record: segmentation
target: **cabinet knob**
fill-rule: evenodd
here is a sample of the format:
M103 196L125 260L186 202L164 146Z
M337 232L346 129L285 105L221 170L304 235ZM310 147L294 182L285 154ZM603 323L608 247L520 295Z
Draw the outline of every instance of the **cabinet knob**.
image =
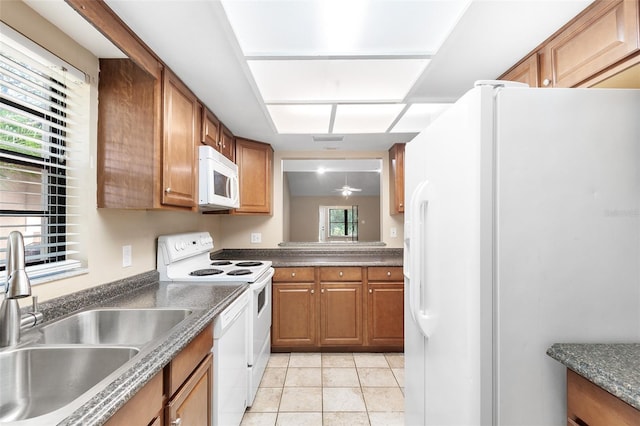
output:
M551 81L548 79L544 79L542 83L542 85L546 87L550 85Z
M178 417L178 418L174 420L171 422L171 426L179 426L181 425L181 421L182 421L180 417Z
M323 289L321 289L321 293L324 293L326 291Z
M311 294L314 294L315 292L314 288L313 290L312 288L310 291Z
M340 278L341 277L343 276L343 272L341 270L339 273Z
M391 276L391 272L389 270L387 273L388 278L389 277Z
M166 188L165 192L167 193L171 193L171 188L169 187L167 188Z
M372 289L369 289L368 291L371 295L373 293Z
M399 203L399 207L403 207L403 203Z
M291 274L291 277L295 277L296 275L295 271L294 273L293 271Z

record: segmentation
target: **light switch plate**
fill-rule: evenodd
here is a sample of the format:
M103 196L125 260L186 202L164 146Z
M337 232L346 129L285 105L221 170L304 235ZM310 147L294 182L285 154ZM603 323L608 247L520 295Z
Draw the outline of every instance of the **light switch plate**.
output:
M397 228L395 227L391 227L390 230L390 237L392 238L396 238L397 236Z
M261 233L251 233L251 243L256 244L261 243Z

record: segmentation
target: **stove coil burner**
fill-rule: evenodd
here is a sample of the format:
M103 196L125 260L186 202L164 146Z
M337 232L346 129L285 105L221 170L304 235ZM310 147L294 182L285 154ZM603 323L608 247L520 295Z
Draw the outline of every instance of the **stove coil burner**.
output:
M227 275L235 276L248 275L252 274L252 272L250 270L246 269L236 269L238 270L233 270L228 272Z
M188 274L191 276L206 276L215 275L223 273L223 270L211 268L207 268L209 269L202 269L193 271Z
M236 263L236 266L241 267L255 267L263 265L263 262L257 261L242 261L244 262L240 262Z
M225 266L232 265L232 261L220 260L219 261L215 261L210 264L213 266Z

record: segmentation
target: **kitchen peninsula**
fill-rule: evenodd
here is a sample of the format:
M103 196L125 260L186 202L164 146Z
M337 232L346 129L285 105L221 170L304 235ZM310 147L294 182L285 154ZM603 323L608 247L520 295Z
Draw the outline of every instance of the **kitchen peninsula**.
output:
M404 347L404 329L403 325L404 305L403 250L369 245L331 244L318 244L306 243L294 248L252 250L248 249L222 250L212 254L212 259L269 259L275 269L273 280L273 300L271 344L271 352L295 352L314 351L383 352L402 351Z

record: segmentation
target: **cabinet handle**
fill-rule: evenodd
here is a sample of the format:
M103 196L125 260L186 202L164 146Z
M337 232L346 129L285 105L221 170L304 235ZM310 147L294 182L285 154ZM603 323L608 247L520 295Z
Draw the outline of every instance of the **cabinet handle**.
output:
M321 293L324 293L326 291L323 289L321 289Z
M373 293L372 289L369 289L368 291L371 295Z
M313 290L312 288L310 291L311 294L314 294L315 292L314 288Z
M546 87L550 85L551 81L548 79L544 79L542 83L542 85Z
M343 276L343 272L341 270L339 273L340 278L341 277Z
M182 421L180 417L178 417L178 418L171 422L171 426L179 426L181 425L181 421Z
M399 207L403 207L403 203L399 203Z
M388 278L389 277L391 276L391 272L389 270L387 273Z
M166 188L165 192L167 193L171 193L171 188L169 187L167 188Z
M295 277L296 275L295 271L294 273L293 271L291 274L291 277Z

